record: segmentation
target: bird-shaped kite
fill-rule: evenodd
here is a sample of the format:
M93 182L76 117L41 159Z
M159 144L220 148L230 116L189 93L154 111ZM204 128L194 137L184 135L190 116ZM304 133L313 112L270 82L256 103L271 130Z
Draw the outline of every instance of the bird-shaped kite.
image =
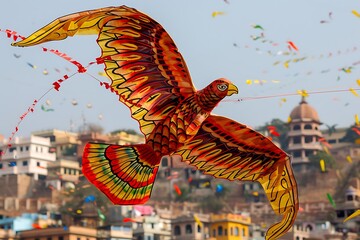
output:
M169 155L180 155L183 161L214 177L231 180L258 181L263 187L274 212L283 216L282 220L269 228L266 239L277 239L288 231L293 224L298 210L298 200L297 185L291 168L290 157L267 138L246 126L225 117L212 115L211 111L225 97L238 92L237 88L228 80L223 78L217 79L201 90L197 91L193 84L185 62L172 39L159 23L135 9L123 6L103 8L71 14L55 20L13 46L30 46L54 40L61 40L76 34L98 34L97 42L102 50L101 58L105 66L105 71L112 81L111 88L119 96L119 100L129 107L132 117L139 122L140 129L147 141L143 144L124 146L101 143L88 143L84 151L82 164L83 174L115 204L143 204L149 199L162 157Z

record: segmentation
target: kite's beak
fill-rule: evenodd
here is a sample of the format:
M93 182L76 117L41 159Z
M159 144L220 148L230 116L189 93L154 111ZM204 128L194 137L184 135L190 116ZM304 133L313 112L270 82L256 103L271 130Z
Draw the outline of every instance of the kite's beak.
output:
M227 96L230 96L234 94L238 94L238 89L234 84L230 83L229 84Z

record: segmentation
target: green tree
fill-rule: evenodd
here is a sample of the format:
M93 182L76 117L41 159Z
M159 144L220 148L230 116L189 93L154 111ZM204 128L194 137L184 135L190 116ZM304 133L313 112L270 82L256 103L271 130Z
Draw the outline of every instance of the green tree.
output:
M320 169L320 161L322 158L325 162L325 165L326 169L329 168L334 169L336 166L336 162L335 158L324 151L318 151L317 153L309 156L309 158L310 164L313 169Z
M270 126L274 126L279 134L281 136L277 137L272 135L270 135L273 139L277 140L280 144L282 149L287 150L288 146L287 134L289 130L288 124L280 119L276 119L278 118L274 119L273 119L269 122L265 123L265 125L261 126L256 129L257 131L264 132L268 131L268 127Z
M355 131L354 130L353 128L358 129L360 132L360 128L354 124L355 125L350 126L346 131L346 132L345 136L339 141L346 142L356 143L356 140L360 138L359 134Z
M115 130L110 133L112 135L118 134L119 133L124 132L128 134L136 135L140 135L138 132L132 129L117 129L119 130Z

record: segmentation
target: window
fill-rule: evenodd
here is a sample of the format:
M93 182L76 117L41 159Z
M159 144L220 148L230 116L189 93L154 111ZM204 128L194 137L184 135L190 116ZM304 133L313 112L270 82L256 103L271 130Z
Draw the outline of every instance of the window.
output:
M28 166L28 161L23 161L22 164L22 166Z
M306 228L306 230L311 231L313 230L313 227L311 225L307 225Z
M11 163L10 161L8 165L11 167L13 167L17 165L15 161L12 161Z
M11 147L10 149L9 147L9 152L12 152L16 150L16 147Z
M154 223L151 223L151 229L154 229L155 225L154 227Z
M348 195L347 197L347 201L353 201L354 200L353 195Z
M302 156L301 151L294 151L293 154L294 157L301 157Z
M304 127L304 129L309 130L313 129L312 128L311 124L306 124Z
M340 218L344 218L345 216L345 212L342 210L338 210L337 212L336 210L337 217Z
M242 236L246 236L245 233L245 228L242 228Z
M235 236L239 236L239 228L237 227L235 227L234 234Z
M176 225L174 228L174 234L177 235L181 235L181 230L179 225Z
M0 169L4 168L3 167L3 164L1 162L0 164Z
M306 150L305 152L305 156L308 157L312 155L313 155L314 151L312 150Z
M305 139L305 143L309 143L313 142L313 137L311 136L306 136Z
M187 234L191 234L192 232L192 226L189 224L187 224L185 228L186 235Z
M199 225L197 225L197 232L200 233L201 233L201 226Z
M25 149L27 151L29 151L29 146L26 146Z
M294 125L293 129L294 131L299 130L301 129L300 125Z
M40 162L37 162L37 167L41 166L40 165Z
M224 235L227 236L228 234L228 233L227 229L224 229Z
M216 229L213 229L213 237L216 237Z
M162 162L161 160L161 164L163 167L167 167L168 165L168 161L169 161L168 157L163 157Z
M23 147L21 145L20 149L21 153L23 151Z
M230 235L233 236L233 227L231 227L230 230Z
M301 142L301 137L298 136L293 138L293 143L296 144L300 144Z
M223 228L224 227L220 226L218 228L218 235L221 236L223 235Z

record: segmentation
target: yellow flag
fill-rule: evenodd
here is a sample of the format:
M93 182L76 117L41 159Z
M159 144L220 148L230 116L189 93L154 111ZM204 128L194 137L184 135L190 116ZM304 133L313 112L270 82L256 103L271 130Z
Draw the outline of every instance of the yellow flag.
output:
M359 94L352 88L350 88L349 91L354 95L357 97L359 97Z
M355 121L356 125L360 125L359 117L358 114L355 114Z
M352 160L351 156L348 155L346 158L349 163L352 163Z
M252 84L252 80L248 79L246 80L246 84L251 85Z
M360 18L360 14L355 10L352 10L352 12L356 17Z
M325 146L323 146L323 150L328 154L330 155L330 153L327 147Z
M307 91L305 90L298 90L297 93L303 97L308 97L309 95Z
M289 64L290 60L286 61L285 60L284 64L283 64L285 68L289 68Z
M357 79L356 81L359 86L360 86L360 79Z
M322 158L320 161L320 163L321 171L324 172L325 172L325 162Z
M219 15L223 15L226 13L224 12L219 11L215 11L213 12L212 13L212 17L215 17Z
M194 216L194 219L199 226L202 227L203 225L199 218L198 218L196 214L192 215Z
M360 216L360 209L356 211L345 219L344 222L345 222L355 217Z

